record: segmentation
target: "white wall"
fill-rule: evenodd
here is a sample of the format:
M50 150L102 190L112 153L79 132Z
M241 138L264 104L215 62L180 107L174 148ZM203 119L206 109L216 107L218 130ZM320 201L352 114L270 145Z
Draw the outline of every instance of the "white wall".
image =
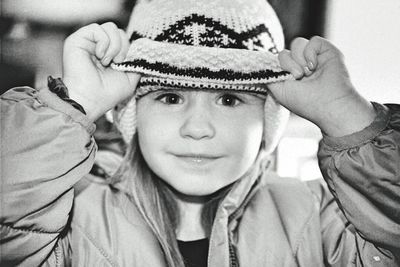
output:
M113 17L117 17L121 12L121 7L124 0L2 0L3 15L12 16L21 20L39 21L43 22L45 21L56 24L71 24L75 25L78 23L85 24L100 19Z
M334 42L344 53L346 60L353 82L357 88L367 99L379 102L388 103L400 103L400 0L328 0L327 38Z

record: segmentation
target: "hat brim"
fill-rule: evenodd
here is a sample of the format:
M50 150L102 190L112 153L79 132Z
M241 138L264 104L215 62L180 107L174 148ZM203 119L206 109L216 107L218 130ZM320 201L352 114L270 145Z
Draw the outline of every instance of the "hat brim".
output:
M179 44L155 41L147 38L141 38L132 42L126 58L123 63L112 63L111 67L115 70L140 73L149 76L161 78L164 81L183 81L196 84L203 83L210 85L214 84L222 87L225 85L231 85L254 86L291 79L291 75L280 67L277 55L266 51L257 51L242 49L210 47L185 45Z

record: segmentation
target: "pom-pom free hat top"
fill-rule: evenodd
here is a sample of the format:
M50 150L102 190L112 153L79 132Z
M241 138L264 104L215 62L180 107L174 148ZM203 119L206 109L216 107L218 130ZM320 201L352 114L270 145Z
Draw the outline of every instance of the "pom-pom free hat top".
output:
M230 90L258 93L266 95L265 112L265 127L264 132L265 150L269 152L274 149L286 123L289 112L277 103L268 92L267 84L290 79L291 75L280 68L277 55L284 46L283 32L277 16L266 0L139 0L133 10L127 31L130 36L131 45L126 58L122 63L111 65L115 70L137 72L143 74L133 98L118 106L114 111L114 121L121 132L125 142L129 143L136 130L136 99L150 92L163 89Z

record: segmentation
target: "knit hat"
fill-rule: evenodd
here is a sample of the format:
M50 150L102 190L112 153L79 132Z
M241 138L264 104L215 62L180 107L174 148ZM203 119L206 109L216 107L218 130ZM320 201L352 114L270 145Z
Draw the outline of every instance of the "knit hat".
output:
M121 132L126 143L130 142L136 130L136 99L152 91L173 89L226 90L258 93L267 95L265 105L265 127L264 131L265 151L270 152L274 149L285 126L289 112L283 107L268 93L267 84L293 78L290 74L280 68L277 55L284 46L283 32L277 16L266 0L138 0L133 10L127 31L130 36L131 45L126 58L121 64L112 63L112 68L121 71L137 72L143 74L133 97L117 106L113 115L114 121Z

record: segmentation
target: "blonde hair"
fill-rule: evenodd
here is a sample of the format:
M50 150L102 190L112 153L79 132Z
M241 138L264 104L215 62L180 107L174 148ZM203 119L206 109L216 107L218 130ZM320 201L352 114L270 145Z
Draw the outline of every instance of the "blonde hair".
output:
M143 218L157 238L163 251L165 259L169 267L184 267L185 265L178 246L175 231L179 223L179 209L176 201L174 190L153 172L151 171L142 155L139 145L137 133L133 135L132 141L127 151L120 167L116 173L111 179L111 185L114 185L125 180L129 184L128 195L139 211ZM216 212L220 202L229 191L231 187L231 185L220 190L213 194L205 205L202 212L202 226L206 229L210 229L213 223Z

